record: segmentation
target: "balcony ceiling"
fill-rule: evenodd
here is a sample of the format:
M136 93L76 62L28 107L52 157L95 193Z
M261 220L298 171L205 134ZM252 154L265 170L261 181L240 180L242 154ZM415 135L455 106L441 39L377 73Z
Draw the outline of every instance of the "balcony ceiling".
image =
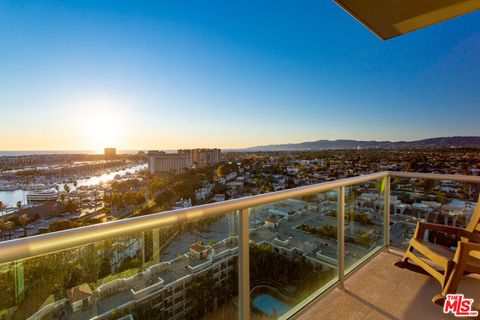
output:
M480 9L480 0L336 0L334 1L378 36L385 40L435 24L449 19L475 11Z

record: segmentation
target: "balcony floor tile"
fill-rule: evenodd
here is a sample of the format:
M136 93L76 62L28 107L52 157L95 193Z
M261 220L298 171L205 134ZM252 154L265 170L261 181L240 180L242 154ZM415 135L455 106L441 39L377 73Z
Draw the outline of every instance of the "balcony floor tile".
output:
M381 253L345 281L345 290L335 289L321 298L297 318L300 319L404 319L420 319L424 320L435 319L453 319L454 317L443 314L441 307L432 303L430 299L441 291L439 283L430 276L407 269L402 269L394 265L402 257L393 253ZM480 301L480 277L476 275L471 275L463 278L459 292L464 293L466 297L473 298L478 309Z

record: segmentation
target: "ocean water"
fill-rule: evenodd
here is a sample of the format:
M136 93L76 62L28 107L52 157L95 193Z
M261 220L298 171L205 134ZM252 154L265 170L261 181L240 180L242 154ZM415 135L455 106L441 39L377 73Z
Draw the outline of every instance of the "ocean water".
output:
M103 154L104 150L37 150L39 151L34 150L4 151L0 150L0 156L11 156L34 155L57 154ZM146 150L117 150L117 154L136 154L140 151L148 151ZM173 153L177 150L166 150L158 149L158 150L163 151L167 153ZM157 149L150 149L153 150L157 150Z
M34 155L57 154L102 154L104 150L37 150L39 151L34 150L4 151L0 151L0 156L13 156ZM117 150L117 154L135 154L140 150Z

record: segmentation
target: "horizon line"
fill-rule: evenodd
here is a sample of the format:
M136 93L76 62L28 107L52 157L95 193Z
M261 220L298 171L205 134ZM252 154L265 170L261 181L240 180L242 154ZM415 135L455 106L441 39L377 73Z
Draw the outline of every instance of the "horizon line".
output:
M223 150L239 150L259 147L280 145L297 144L320 141L347 141L370 142L390 142L394 143L403 142L412 142L432 139L447 138L480 138L480 135L456 135L452 136L440 136L408 140L378 140L372 139L368 140L364 139L360 140L343 138L339 139L328 139L306 140L298 142L276 143L243 147L230 147L226 148L216 147L193 147L161 148L129 148L121 149L114 147L104 147L107 148L116 148L117 152L134 151L147 151L151 150L172 151L176 151L180 149L217 148ZM0 152L53 152L57 153L62 152L97 152L101 153L105 150L101 149L14 149L0 149Z

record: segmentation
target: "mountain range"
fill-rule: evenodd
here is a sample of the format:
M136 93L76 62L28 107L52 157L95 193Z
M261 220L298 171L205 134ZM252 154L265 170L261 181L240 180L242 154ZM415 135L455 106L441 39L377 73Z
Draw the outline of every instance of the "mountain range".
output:
M241 149L244 151L290 151L313 150L344 149L407 149L430 148L480 148L480 136L455 136L453 137L440 137L411 141L399 141L395 142L389 141L370 141L348 140L320 140L308 142L281 144L258 146Z

